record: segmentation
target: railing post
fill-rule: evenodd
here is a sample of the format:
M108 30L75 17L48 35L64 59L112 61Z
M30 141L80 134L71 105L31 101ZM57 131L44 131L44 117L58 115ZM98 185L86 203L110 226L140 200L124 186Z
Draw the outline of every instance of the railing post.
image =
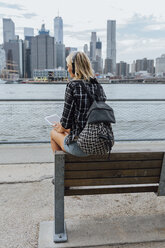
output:
M67 237L66 228L64 221L64 182L65 160L65 156L64 152L60 151L56 151L58 152L55 152L55 160L54 179L54 211L55 215L54 228L54 242L56 243L65 242L67 241Z
M162 164L161 174L160 175L160 179L158 191L158 196L165 196L165 152L164 154Z

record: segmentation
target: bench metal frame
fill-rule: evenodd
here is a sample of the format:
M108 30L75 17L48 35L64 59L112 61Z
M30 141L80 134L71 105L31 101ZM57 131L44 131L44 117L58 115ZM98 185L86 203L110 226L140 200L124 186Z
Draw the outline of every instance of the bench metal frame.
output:
M55 155L55 161L54 180L55 178L54 187L54 209L55 213L54 230L54 242L58 243L62 242L66 242L67 240L66 226L64 222L64 181L65 161L65 154L62 152L57 152L59 153Z
M54 227L54 235L53 239L55 243L67 242L67 237L66 226L64 220L64 203L65 187L64 183L65 179L65 153L61 151L57 151L59 152L55 152L55 159L54 180L55 178L54 187L54 212L55 216ZM162 165L158 190L157 195L160 196L165 196L165 153L164 153Z
M158 192L158 196L165 196L165 152L164 155L163 159L161 172L160 177L159 185Z

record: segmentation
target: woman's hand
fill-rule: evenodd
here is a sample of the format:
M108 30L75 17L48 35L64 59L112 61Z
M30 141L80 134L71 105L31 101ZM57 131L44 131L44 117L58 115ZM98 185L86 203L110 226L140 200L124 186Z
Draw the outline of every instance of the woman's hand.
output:
M69 134L70 133L70 129L66 129L62 127L61 123L55 123L53 126L54 130L55 130L59 133L64 133Z
M66 131L65 130L62 126L61 123L57 123L53 125L54 131L55 129L58 133L62 133Z

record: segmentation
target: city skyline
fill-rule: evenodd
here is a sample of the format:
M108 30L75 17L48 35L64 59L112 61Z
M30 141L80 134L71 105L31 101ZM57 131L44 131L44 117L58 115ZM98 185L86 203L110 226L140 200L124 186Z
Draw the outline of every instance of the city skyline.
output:
M31 0L27 2L18 0L12 0L0 1L1 18L11 18L15 24L15 31L23 40L23 33L24 27L29 27L34 28L35 36L43 23L45 23L46 29L50 29L50 35L54 37L53 20L59 14L63 18L64 28L64 42L65 46L77 47L81 51L85 43L89 44L90 40L91 32L97 32L97 35L102 42L102 53L104 60L106 57L106 29L107 19L116 20L117 61L125 61L130 63L134 60L146 57L149 59L154 59L161 56L165 51L164 47L165 41L165 19L163 11L164 11L165 4L162 0L145 2L141 0L133 3L129 0L122 1L120 0L117 1L111 0L111 2L107 0L100 6L100 2L92 0L90 2L85 0L79 4L74 0L70 0L69 3L65 1L54 1L48 0L42 3L38 1L35 2ZM3 41L2 19L0 25L0 45Z

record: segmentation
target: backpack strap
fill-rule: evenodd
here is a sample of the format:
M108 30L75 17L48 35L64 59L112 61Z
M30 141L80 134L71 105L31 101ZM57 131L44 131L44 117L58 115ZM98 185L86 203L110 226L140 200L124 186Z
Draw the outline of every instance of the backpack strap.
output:
M88 96L91 100L91 101L95 101L96 99L97 96L98 100L100 95L99 82L98 84L97 80L95 80L94 83L97 83L97 88L95 96L96 96L96 97L93 96L85 86L85 85L84 81L81 81L80 83L83 89L84 89Z
M91 94L87 89L85 86L84 81L81 81L80 83L82 87L87 94L90 99L94 101L95 99L93 95L91 95Z

